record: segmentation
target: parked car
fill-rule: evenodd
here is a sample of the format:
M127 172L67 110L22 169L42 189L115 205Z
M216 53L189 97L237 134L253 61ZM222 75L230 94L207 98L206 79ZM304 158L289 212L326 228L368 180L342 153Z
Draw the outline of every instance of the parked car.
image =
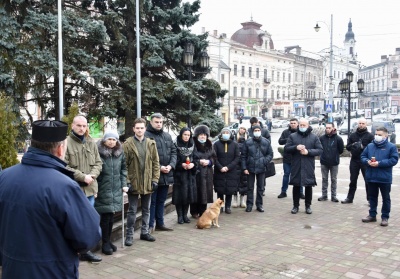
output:
M371 133L374 134L375 134L375 132L376 128L381 127L385 127L388 131L388 133L389 135L395 132L395 127L392 121L373 121L372 125L371 126Z
M340 135L349 133L348 132L348 124L347 120L339 127L338 132ZM358 121L351 120L350 127L351 127L350 132L351 133L355 131L356 131L358 125Z

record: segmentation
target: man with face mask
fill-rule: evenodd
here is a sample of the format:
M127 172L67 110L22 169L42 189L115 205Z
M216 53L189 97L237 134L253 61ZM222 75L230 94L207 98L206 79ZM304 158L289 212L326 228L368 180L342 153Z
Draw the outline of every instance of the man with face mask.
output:
M337 135L336 130L333 123L329 122L325 124L325 135L321 136L320 140L323 147L323 152L320 157L321 170L322 178L322 196L318 198L318 201L326 201L328 198L327 192L329 181L328 183L329 171L331 178L331 202L338 202L336 195L337 182L338 166L340 162L340 154L342 154L344 150L344 143L341 137Z
M346 199L340 203L345 204L353 203L354 196L357 188L357 182L360 170L365 180L365 174L366 166L362 164L360 158L361 154L366 146L371 143L374 138L373 134L367 131L366 118L362 118L358 120L358 126L357 130L349 135L347 142L346 149L351 152L350 168L350 181L348 194ZM368 183L365 181L366 196L368 201Z
M256 125L251 128L253 128L253 137L248 140L244 143L243 148L241 155L242 171L243 169L244 174L248 175L248 186L247 199L246 212L251 212L254 202L254 187L255 179L257 179L257 191L256 202L257 211L264 212L263 205L263 199L262 199L264 187L265 177L265 172L267 165L273 158L273 151L271 147L270 141L262 137L261 130L261 126Z
M311 209L312 195L312 187L317 186L315 175L315 156L321 155L323 151L323 148L319 139L316 135L312 133L312 129L309 125L308 119L300 119L299 124L299 131L290 135L284 149L284 151L292 154L292 161L289 185L293 185L293 208L291 212L293 215L299 212L300 189L301 185L305 187L305 199L306 213L311 215L312 211Z
M369 144L364 150L361 155L361 163L366 166L366 176L365 178L368 183L368 195L370 206L369 215L361 221L367 223L372 222L376 222L377 207L379 191L381 192L382 200L381 219L382 217L381 226L388 226L388 222L391 206L390 195L392 179L392 170L398 161L398 152L396 146L388 141L388 130L384 127L378 127L375 132L375 137L372 143Z

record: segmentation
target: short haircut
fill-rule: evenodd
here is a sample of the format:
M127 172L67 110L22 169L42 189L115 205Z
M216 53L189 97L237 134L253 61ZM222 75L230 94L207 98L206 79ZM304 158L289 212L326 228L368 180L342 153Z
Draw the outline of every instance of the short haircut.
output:
M378 127L377 127L375 131L382 131L386 133L388 133L388 132L387 128L386 128L382 126Z
M297 118L293 118L289 120L291 121L290 122L294 121L298 122L298 119Z
M50 153L54 155L58 147L64 143L64 141L56 142L42 142L32 139L31 142L31 146L36 148Z
M151 121L153 118L161 118L162 120L163 116L161 113L153 113L150 117Z
M259 121L257 117L251 117L250 120L251 125L252 124L260 122Z
M138 124L142 123L146 125L146 120L142 118L136 118L133 123L133 127L137 126L135 125Z
M326 123L325 124L325 125L330 124L333 126L331 127L335 127L335 126L333 122L328 122Z

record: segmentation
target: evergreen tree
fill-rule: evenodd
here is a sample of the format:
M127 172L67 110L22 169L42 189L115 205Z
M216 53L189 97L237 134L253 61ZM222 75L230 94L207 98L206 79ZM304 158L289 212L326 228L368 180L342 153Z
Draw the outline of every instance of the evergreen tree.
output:
M4 169L8 167L12 166L18 163L17 152L15 144L18 132L15 126L17 118L12 109L12 102L9 97L6 97L4 93L0 92L0 140L0 166Z

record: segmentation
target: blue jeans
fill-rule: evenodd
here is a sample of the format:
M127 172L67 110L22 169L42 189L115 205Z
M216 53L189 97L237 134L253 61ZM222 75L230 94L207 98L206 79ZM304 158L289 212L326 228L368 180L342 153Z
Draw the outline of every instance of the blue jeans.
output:
M149 226L150 228L154 227L154 222L158 226L164 226L164 207L168 192L169 186L170 185L159 185L157 191L153 192L151 198L150 215Z
M391 190L391 184L387 183L388 184L382 183L376 183L368 182L368 191L369 197L368 195L370 206L369 215L372 217L376 217L377 213L378 198L379 192L380 191L381 192L382 200L381 218L384 219L389 219L389 217L391 206L390 192Z
M287 163L283 163L283 169L284 173L282 181L282 186L281 191L282 193L286 193L288 188L288 185L290 177L291 168L291 164ZM303 187L300 187L300 192L302 195L304 191Z
M93 194L92 196L88 196L87 198L92 206L94 206L95 202L95 198Z

